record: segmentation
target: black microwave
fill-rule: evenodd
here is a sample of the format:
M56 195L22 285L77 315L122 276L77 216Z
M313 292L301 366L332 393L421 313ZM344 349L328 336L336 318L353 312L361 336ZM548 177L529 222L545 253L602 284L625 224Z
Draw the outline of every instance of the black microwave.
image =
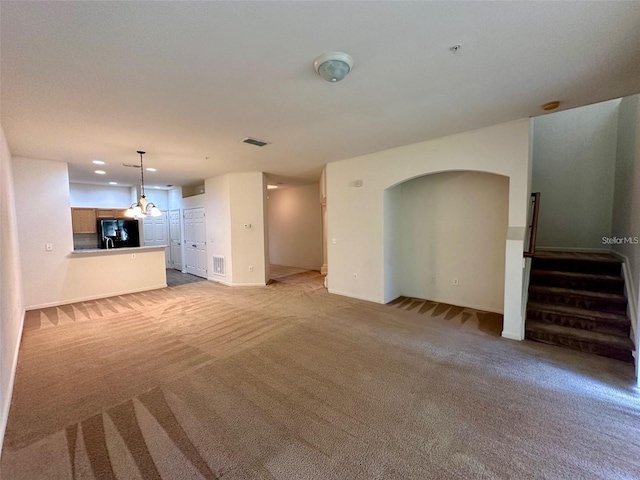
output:
M139 232L138 220L118 219L98 219L97 224L98 246L103 249L110 248L140 247Z

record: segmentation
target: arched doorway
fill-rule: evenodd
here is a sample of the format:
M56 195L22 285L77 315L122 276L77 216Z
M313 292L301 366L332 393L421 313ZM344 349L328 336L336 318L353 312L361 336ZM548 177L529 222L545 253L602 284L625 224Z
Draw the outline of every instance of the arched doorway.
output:
M503 313L505 281L505 260L509 203L509 178L501 175L467 170L434 173L407 180L384 190L384 231L385 297L387 301L402 295L494 312Z

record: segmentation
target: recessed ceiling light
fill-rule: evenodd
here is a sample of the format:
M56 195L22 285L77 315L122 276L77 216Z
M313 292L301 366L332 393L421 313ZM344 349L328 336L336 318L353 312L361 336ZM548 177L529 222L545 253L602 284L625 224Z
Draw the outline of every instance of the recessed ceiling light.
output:
M96 170L95 173L98 174L102 175L106 174L106 172L102 170Z
M155 186L152 188L156 189L160 189L161 187L159 186Z
M145 169L147 170L146 171L152 172L156 172L157 170L156 168L150 167Z
M93 160L93 162L91 163L98 165L104 165L105 163L104 161L98 160Z
M559 101L552 101L547 103L542 106L543 110L548 111L549 111L553 110L559 107L560 103Z
M111 181L113 182L109 182L110 185L116 185L119 183L115 182Z
M278 185L268 184L267 187L268 190L271 190L279 188Z

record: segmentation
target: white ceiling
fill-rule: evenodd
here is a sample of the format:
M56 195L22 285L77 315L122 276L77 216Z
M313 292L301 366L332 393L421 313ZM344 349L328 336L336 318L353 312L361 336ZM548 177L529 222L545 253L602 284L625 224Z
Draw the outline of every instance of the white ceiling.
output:
M145 165L159 169L144 176L148 185L189 184L229 171L265 171L284 182L316 180L325 163L542 113L540 105L557 98L565 109L640 92L640 2L155 2L4 2L0 3L2 124L13 155L68 161L71 181L136 183L137 171L120 165L139 161L135 150L146 149ZM346 79L333 85L319 78L311 66L316 56L337 49L351 54L355 67ZM261 148L238 143L248 135L273 143ZM93 158L107 161L103 178L94 174ZM461 42L462 50L454 55L448 48Z

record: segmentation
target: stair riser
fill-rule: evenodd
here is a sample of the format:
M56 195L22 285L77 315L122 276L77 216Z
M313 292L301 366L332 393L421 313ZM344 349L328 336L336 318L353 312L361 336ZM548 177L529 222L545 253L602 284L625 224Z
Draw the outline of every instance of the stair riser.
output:
M605 322L549 312L542 311L534 309L527 309L527 318L533 320L562 326L591 331L615 335L628 338L630 333L630 326L629 322L621 322L617 323L611 322Z
M564 295L555 293L541 292L533 292L529 291L529 300L535 302L579 308L596 311L602 311L621 314L626 314L627 303L626 299L616 300L606 300L583 297L575 295Z
M540 342L572 349L588 353L616 359L631 363L634 361L630 351L617 348L590 343L556 335L544 332L538 332L526 330L526 338Z
M534 258L532 265L532 270L547 270L571 272L621 276L621 265L617 263L613 263L592 261L566 260L562 259Z
M623 294L624 292L624 282L604 281L581 279L577 280L564 277L557 277L553 276L539 275L532 271L530 285L536 285L563 288L581 290Z

